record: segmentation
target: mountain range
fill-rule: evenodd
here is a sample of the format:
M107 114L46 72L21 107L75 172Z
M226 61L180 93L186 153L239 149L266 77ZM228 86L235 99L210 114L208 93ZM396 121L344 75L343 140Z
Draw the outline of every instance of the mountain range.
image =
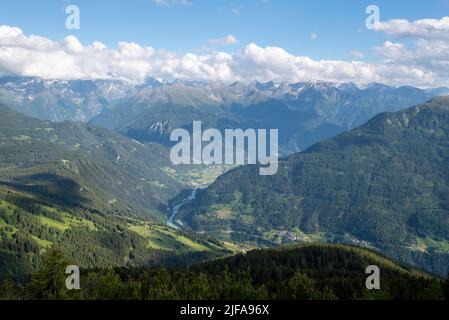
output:
M373 84L363 87L352 84L339 84L324 82L280 83L252 83L248 85L237 83L226 85L218 83L195 83L175 82L142 90L124 105L118 105L101 113L92 119L91 123L116 131L142 142L149 141L157 142L169 146L169 134L173 129L184 128L192 131L192 121L201 120L204 127L215 128L221 131L228 128L253 129L279 129L279 145L280 153L285 155L300 151L319 141L332 137L362 124L378 113L386 111L395 111L423 103L436 96L447 94L449 90L445 88L425 90L406 86L397 88L379 84Z
M223 130L227 128L279 129L281 154L289 154L300 151L317 142L332 137L362 124L378 113L386 111L396 111L425 102L434 97L449 94L449 88L422 89L409 86L395 87L375 83L364 86L356 85L352 83L336 83L317 81L310 81L295 83L254 82L249 84L237 82L228 85L216 82L175 81L169 82L149 78L143 83L133 83L117 80L78 80L68 81L23 77L2 77L0 81L0 102L15 110L40 119L60 122L65 120L87 122L115 131L141 142L156 142L170 146L169 135L174 128L183 128L190 129L194 120L201 120L205 127L211 127Z
M314 240L344 242L375 248L406 263L413 264L432 272L445 275L449 272L449 170L447 165L449 157L449 97L442 97L403 111L381 113L360 127L331 139L316 144L301 153L280 160L278 173L273 176L259 176L258 166L246 166L232 170L218 178L210 187L199 191L195 200L180 209L179 218L196 231L218 235L235 241L265 245Z

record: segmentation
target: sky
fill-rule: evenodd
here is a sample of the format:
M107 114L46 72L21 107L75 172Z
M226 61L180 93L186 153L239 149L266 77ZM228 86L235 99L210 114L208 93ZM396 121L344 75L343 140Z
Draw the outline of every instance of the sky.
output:
M12 74L67 79L117 78L140 82L147 76L168 80L179 79L220 81L287 81L292 82L312 79L354 83L382 82L394 85L406 84L426 87L449 86L449 0L370 0L160 0L0 0L0 75ZM79 29L66 28L67 8L70 4L79 7ZM380 20L368 29L366 8L370 5L378 6Z

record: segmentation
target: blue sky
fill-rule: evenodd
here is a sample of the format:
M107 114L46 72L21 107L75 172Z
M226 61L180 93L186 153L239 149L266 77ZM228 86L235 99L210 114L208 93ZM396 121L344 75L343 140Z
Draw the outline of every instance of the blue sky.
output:
M72 35L85 47L98 40L112 50L122 41L169 52L180 56L190 53L203 62L201 56L217 52L225 52L233 56L229 66L231 75L216 76L225 79L266 79L270 77L282 79L280 73L285 72L281 62L269 70L252 75L235 75L236 69L246 63L254 67L260 67L260 56L264 61L283 54L274 50L267 52L266 47L280 48L292 56L284 59L284 64L293 63L298 65L295 73L285 79L295 79L313 77L322 72L342 68L346 70L342 78L347 79L365 77L365 81L385 81L389 70L381 70L381 64L389 63L397 67L396 71L402 75L396 79L390 74L391 81L410 83L426 77L426 83L445 81L447 76L436 78L434 74L439 68L429 69L429 61L422 52L437 45L437 41L446 40L449 29L441 19L449 15L449 0L379 0L375 1L355 0L160 0L13 0L0 0L0 25L20 28L25 36L37 35L59 43L63 47L68 44L62 40ZM388 23L384 27L376 31L365 29L365 8L372 3L379 7L381 20ZM65 28L66 8L70 3L79 6L81 13L81 30L69 30ZM344 61L359 60L364 63L379 64L366 66L337 64L329 66L322 64L315 67L313 63L321 60ZM407 28L413 29L412 34L397 31L397 24L389 22L394 19L404 19L411 24ZM231 34L238 42L226 46L213 44L210 39L220 39ZM436 20L426 25L428 29L424 37L416 27L421 19L432 19ZM205 68L218 68L224 58L220 57L205 64ZM46 64L39 60L34 66L16 71L25 74L36 74L36 64ZM173 77L183 77L184 73L178 71L183 62L178 60L177 70L171 73ZM440 39L430 36L435 28L442 28ZM77 64L72 69L73 73L86 74ZM155 72L154 61L143 69ZM326 79L338 79L338 71L328 75ZM0 73L16 72L5 65ZM10 40L6 46L11 52L15 52ZM410 57L410 61L397 62L405 56ZM11 58L10 54L3 57L5 62ZM408 66L415 66L414 70L404 70ZM318 72L309 72L307 68L315 68ZM201 70L213 77L214 72ZM161 77L168 73L160 71ZM439 46L441 52L446 47ZM248 47L251 43L258 46ZM262 54L258 48L265 50ZM310 64L307 58L313 59ZM365 67L374 69L367 71Z
M240 1L212 0L190 0L192 5L172 4L166 6L157 4L151 0L79 0L75 1L53 0L20 0L8 1L2 0L0 10L0 24L22 27L25 33L42 35L57 40L71 34L75 34L82 43L89 43L97 39L110 46L115 46L120 41L134 41L140 44L178 52L201 52L209 39L223 37L231 33L239 40L239 44L231 47L227 50L238 50L245 44L253 42L261 46L279 46L294 54L312 56L317 59L350 59L352 50L369 52L371 47L377 45L384 36L368 30L364 28L366 5L377 4L381 11L381 19L404 18L411 20L431 17L439 18L449 13L449 1L396 0L392 1L334 0L244 0ZM79 5L81 12L81 29L76 31L65 30L65 7L69 4ZM310 39L311 32L318 36L316 40Z

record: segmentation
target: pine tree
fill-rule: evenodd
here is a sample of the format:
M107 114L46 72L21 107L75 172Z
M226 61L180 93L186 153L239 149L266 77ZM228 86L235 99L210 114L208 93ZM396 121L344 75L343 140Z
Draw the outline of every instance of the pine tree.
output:
M31 281L27 289L27 291L31 299L62 299L67 298L68 291L65 286L66 275L65 274L65 270L69 263L66 259L62 249L58 247L52 247L43 255L40 267L39 267L38 271L32 274Z
M446 300L449 300L449 275L448 273L447 279L444 281L443 286L443 293Z

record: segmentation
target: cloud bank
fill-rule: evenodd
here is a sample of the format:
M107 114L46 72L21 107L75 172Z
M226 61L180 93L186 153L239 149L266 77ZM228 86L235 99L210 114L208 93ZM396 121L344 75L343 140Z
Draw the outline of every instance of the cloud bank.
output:
M406 84L424 87L439 86L449 86L449 17L438 20L422 20L411 22L404 20L394 20L383 22L377 26L377 31L384 32L387 36L406 37L413 37L415 41L413 48L399 42L388 41L375 49L380 58L378 62L331 60L315 60L309 57L294 55L279 47L261 47L254 43L246 44L239 53L229 53L222 51L205 54L186 53L181 55L148 47L143 47L136 43L120 42L115 49L97 41L86 45L81 43L76 37L70 36L58 41L35 35L27 35L18 27L0 26L0 75L11 75L36 76L48 79L121 79L133 81L142 81L148 76L169 80L181 79L190 80L204 80L230 82L237 81L283 81L294 82L313 79L318 79L327 81L365 83L372 82L380 82L396 85ZM225 45L238 42L234 35L213 41L218 45ZM354 59L361 59L364 54L354 54Z
M440 19L422 19L410 22L404 19L394 19L383 22L379 22L374 25L375 30L382 31L391 36L398 37L405 37L425 39L440 39L449 40L449 17L444 17Z

